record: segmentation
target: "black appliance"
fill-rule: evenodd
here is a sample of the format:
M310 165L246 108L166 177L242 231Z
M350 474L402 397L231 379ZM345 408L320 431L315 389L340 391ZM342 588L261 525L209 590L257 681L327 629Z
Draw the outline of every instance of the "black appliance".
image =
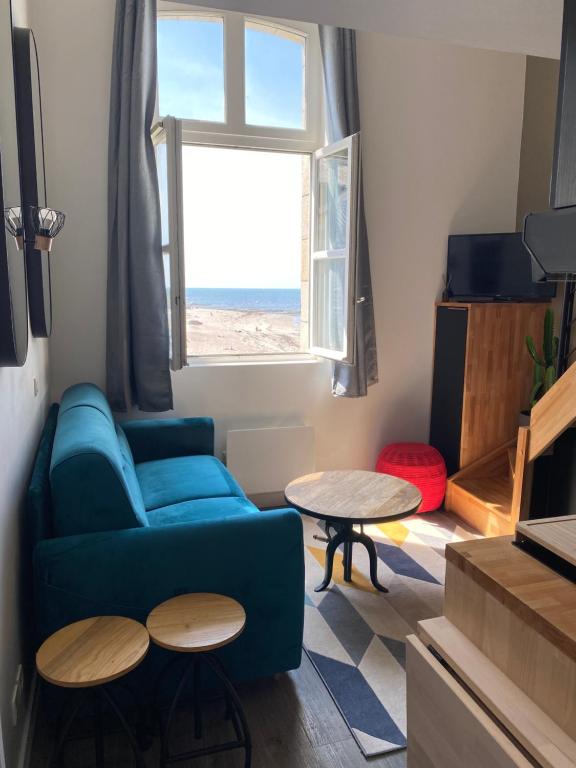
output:
M564 296L558 360L558 373L562 374L571 361L571 338L573 327L573 311L576 291L576 142L573 138L576 134L576 0L564 0L564 8L555 142L550 197L550 209L546 212L529 214L525 219L523 235L524 242L533 258L541 279L566 280Z
M451 235L448 240L447 271L444 300L461 301L546 301L555 296L556 290L555 283L533 282L532 261L530 254L524 246L521 233L500 233L491 234Z

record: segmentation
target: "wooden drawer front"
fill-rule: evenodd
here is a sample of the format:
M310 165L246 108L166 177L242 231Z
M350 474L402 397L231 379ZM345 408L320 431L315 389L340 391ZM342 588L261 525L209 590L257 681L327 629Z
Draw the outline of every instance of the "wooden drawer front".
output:
M409 636L407 643L408 768L533 768L535 763L526 758L465 690L439 662L416 636Z

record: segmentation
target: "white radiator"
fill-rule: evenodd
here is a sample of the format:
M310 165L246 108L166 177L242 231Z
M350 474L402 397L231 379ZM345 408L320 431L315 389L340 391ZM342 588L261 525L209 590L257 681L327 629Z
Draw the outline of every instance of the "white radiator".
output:
M248 495L283 491L288 483L297 477L314 471L314 428L305 426L230 430L227 435L226 464Z

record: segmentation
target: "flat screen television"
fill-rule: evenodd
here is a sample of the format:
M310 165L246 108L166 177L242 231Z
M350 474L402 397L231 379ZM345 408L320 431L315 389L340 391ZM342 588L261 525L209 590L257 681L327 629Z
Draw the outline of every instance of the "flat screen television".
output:
M452 235L448 237L448 249L445 299L455 301L546 301L556 296L556 284L552 282L534 282L532 257L522 242L522 233L502 233L498 234Z

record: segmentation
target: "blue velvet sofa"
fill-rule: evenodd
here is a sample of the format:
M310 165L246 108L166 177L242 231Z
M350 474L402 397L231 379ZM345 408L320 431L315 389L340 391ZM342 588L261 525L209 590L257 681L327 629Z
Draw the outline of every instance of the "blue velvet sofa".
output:
M245 632L235 643L219 652L233 679L263 677L300 666L304 596L302 524L295 510L258 511L223 464L213 456L213 420L204 418L131 421L116 425L104 394L92 384L79 384L67 390L59 406L52 406L39 447L29 490L30 530L34 572L34 595L37 643L69 622L96 615L125 615L144 622L151 608L173 596L188 592L215 592L231 596L244 605L248 617ZM141 676L146 680L164 652L154 648L145 662Z

